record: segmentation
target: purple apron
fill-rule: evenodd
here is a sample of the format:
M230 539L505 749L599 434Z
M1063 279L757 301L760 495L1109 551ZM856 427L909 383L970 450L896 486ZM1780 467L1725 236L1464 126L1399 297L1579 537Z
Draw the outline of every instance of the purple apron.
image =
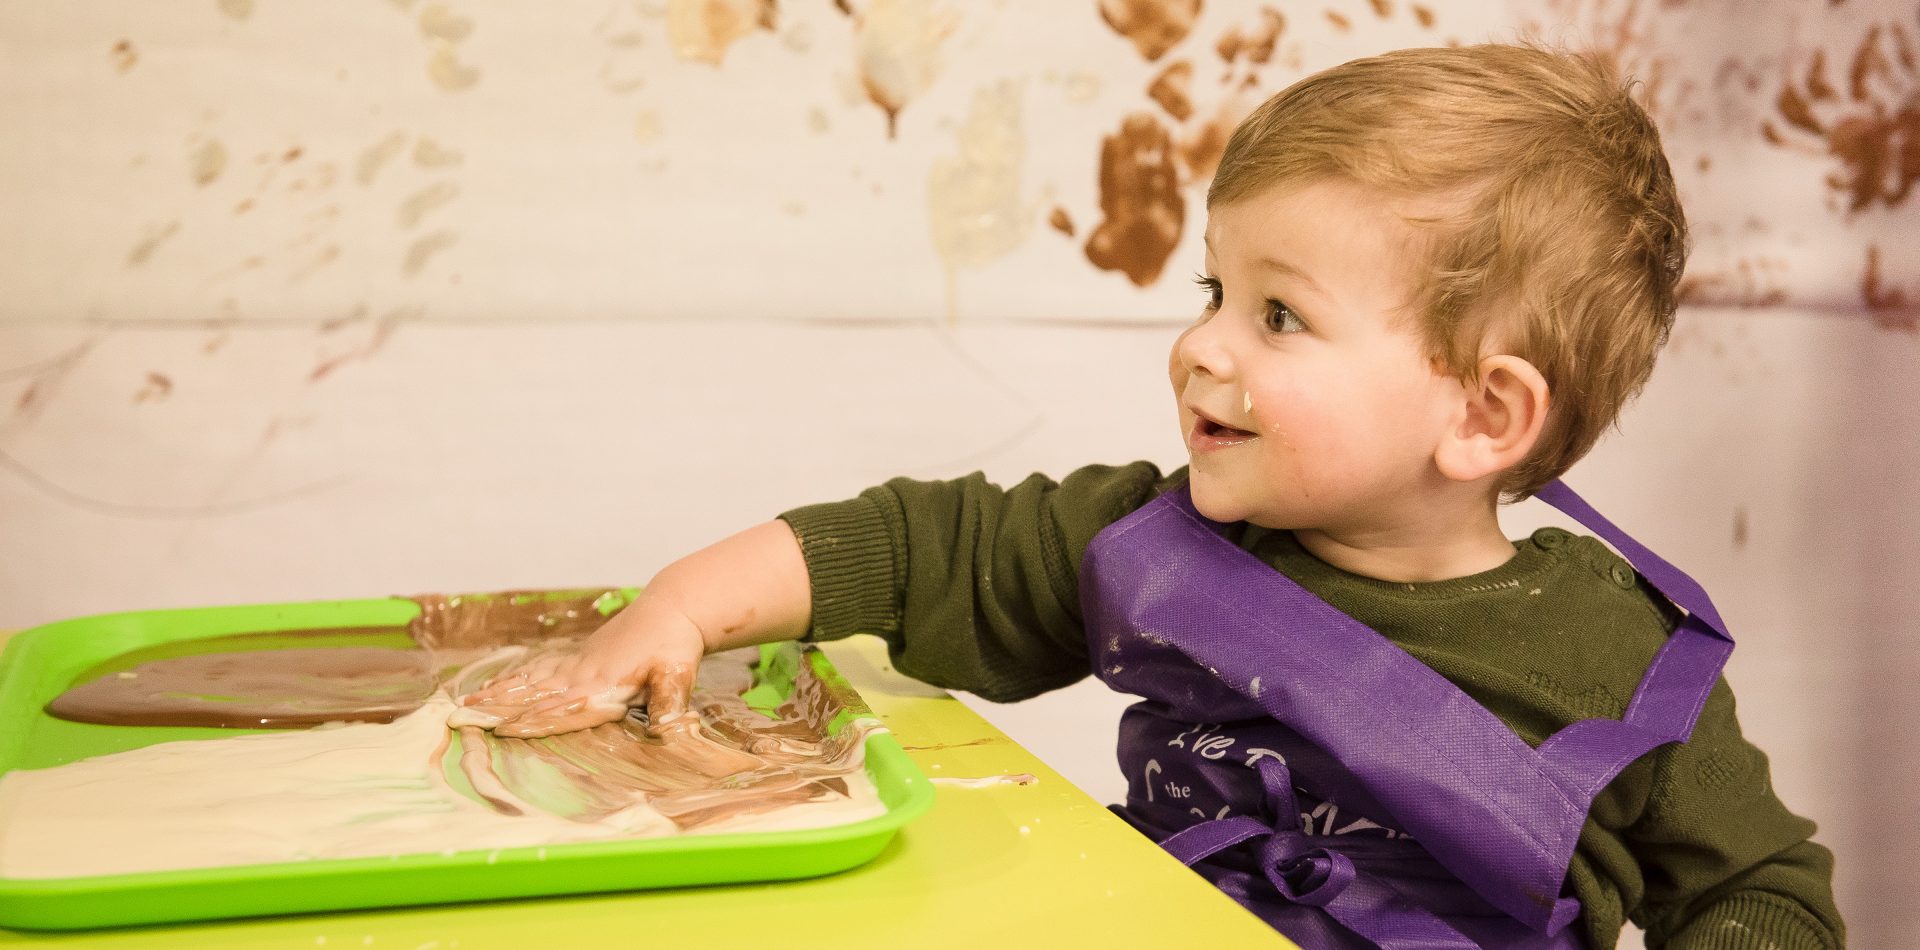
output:
M1616 528L1557 481L1537 494L1619 550L1644 578L1688 614L1653 659L1622 718L1578 720L1533 749L1491 712L1410 654L1222 537L1221 526L1196 513L1185 486L1165 494L1096 535L1081 566L1081 600L1096 674L1112 688L1145 697L1121 718L1119 758L1130 788L1121 815L1292 939L1306 947L1463 948L1572 948L1586 945L1570 925L1582 908L1562 891L1574 847L1594 797L1620 770L1658 745L1687 738L1733 644L1700 585Z

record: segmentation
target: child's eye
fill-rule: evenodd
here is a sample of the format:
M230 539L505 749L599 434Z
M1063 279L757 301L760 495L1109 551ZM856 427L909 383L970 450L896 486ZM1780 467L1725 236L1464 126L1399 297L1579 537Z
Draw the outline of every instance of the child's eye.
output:
M1217 278L1199 274L1195 274L1193 278L1195 284L1201 287L1207 294L1208 298L1205 310L1210 313L1219 309L1222 303L1222 287L1220 282Z
M1270 298L1266 301L1267 307L1265 318L1266 329L1275 333L1293 333L1305 331L1307 328L1302 318L1289 306L1283 302Z

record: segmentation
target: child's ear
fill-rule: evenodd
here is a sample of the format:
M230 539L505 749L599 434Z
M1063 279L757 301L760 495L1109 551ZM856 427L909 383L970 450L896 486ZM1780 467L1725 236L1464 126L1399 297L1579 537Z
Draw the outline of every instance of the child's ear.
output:
M1532 451L1545 424L1549 403L1549 388L1542 374L1530 362L1512 355L1495 355L1481 359L1477 382L1462 384L1462 410L1436 450L1436 461L1443 474L1455 481L1472 482L1514 467Z

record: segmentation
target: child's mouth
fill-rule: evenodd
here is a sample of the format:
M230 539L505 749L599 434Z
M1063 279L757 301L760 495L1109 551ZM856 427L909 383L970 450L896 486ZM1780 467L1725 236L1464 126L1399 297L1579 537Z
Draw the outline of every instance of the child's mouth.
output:
M1196 452L1208 451L1246 442L1256 438L1257 434L1253 432L1228 426L1201 415L1197 415L1188 439L1190 449Z

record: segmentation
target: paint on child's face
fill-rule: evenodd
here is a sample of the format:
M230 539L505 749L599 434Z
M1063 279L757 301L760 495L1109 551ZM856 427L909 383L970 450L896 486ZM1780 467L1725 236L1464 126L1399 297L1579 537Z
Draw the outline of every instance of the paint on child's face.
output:
M1458 381L1436 372L1406 306L1413 294L1414 232L1398 215L1405 210L1356 185L1330 181L1270 191L1212 209L1207 232L1207 270L1197 278L1208 300L1200 320L1177 339L1170 360L1170 374L1191 459L1190 479L1196 506L1215 521L1247 520L1273 528L1356 528L1387 517L1392 501L1441 476L1432 456L1460 393Z

